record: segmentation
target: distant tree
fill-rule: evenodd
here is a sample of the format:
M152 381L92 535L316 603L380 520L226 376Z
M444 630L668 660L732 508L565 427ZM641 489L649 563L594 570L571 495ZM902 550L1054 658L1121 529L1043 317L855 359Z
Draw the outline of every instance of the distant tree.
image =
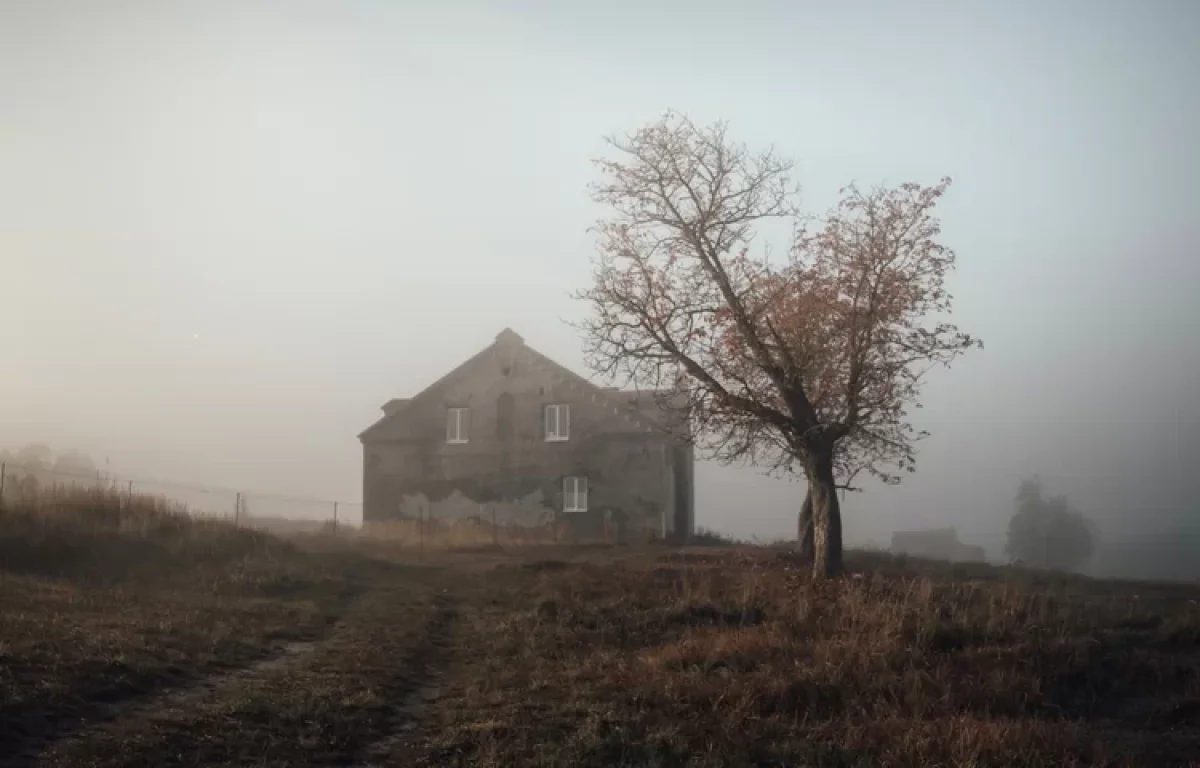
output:
M1095 524L1081 513L1073 509L1065 496L1046 496L1039 477L1023 480L1016 496L1014 513L1009 523L1006 552L1010 559L1032 567L1064 571L1077 571L1091 559L1098 544L1098 530Z
M38 472L50 469L54 461L54 453L49 447L43 444L28 444L21 447L12 458L15 463L22 469L31 472Z
M86 455L76 451L66 451L55 455L52 469L54 473L68 479L81 480L99 479L100 475L99 471L92 459Z
M702 129L680 114L668 113L663 119L611 144L618 157L597 161L602 176L593 197L610 212L598 225L599 253L591 288L579 294L593 309L583 327L589 364L597 373L624 378L638 387L670 392L659 404L687 415L693 438L715 459L803 473L808 488L798 531L803 550L806 529L812 531L814 576L836 576L842 569L841 517L837 494L854 470L863 469L890 483L915 467L915 441L924 436L909 424L908 409L917 407L922 378L935 365L946 364L979 342L945 322L952 305L943 280L954 264L954 253L938 242L940 226L932 211L950 181L929 187L912 184L862 191L850 185L838 206L813 227L799 216L790 175L792 164L769 150L756 154L729 139L723 122ZM772 220L789 221L795 233L785 258L775 260L767 250L751 251L759 227Z
M33 496L42 485L48 482L47 477L53 463L54 455L50 448L42 444L27 444L13 452L6 451L0 454L0 460L6 464L6 491L19 498Z
M100 474L94 462L86 455L76 451L67 451L57 454L45 444L26 444L14 452L0 452L0 461L6 464L6 476L11 479L14 488L21 493L32 495L40 488L61 484L77 484L100 480Z

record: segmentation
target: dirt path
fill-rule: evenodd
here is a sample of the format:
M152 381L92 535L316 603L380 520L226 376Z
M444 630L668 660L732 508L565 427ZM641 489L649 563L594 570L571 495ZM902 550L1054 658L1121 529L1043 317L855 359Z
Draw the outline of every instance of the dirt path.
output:
M227 689L273 674L290 664L296 663L317 649L322 641L294 641L277 645L271 649L266 657L247 666L197 680L182 687L170 688L150 696L109 705L99 715L72 732L51 740L30 750L26 756L31 766L38 764L38 752L51 744L56 748L69 750L109 729L118 729L126 722L150 716L157 712L195 705L204 700L218 697Z
M267 647L259 659L237 667L216 671L202 677L135 697L126 698L100 705L84 719L72 722L24 743L19 754L5 758L5 768L26 768L41 764L41 755L48 749L70 749L109 729L119 728L124 722L149 716L153 713L173 708L185 707L200 701L218 696L226 689L273 674L290 664L296 663L312 653L326 641L336 626L337 620L331 617L316 640L279 641Z
M458 616L457 580L430 570L422 574L407 572L374 584L336 624L317 640L280 645L272 655L246 667L107 711L103 721L90 723L43 746L40 754L28 753L11 765L47 768L111 768L140 765L278 765L331 764L367 766L404 764L396 759L429 699L436 696L450 654L451 630Z
M358 768L379 768L405 763L400 753L404 742L414 729L427 703L437 698L450 655L452 626L457 617L457 599L444 589L436 599L437 610L427 627L419 643L410 653L397 677L397 684L392 692L395 703L386 723L386 735L362 748L363 757Z

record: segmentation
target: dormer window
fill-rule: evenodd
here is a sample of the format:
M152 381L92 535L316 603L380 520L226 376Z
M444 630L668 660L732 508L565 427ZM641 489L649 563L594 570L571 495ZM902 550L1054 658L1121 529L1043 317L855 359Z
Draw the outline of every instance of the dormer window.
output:
M468 442L469 414L469 409L462 407L456 407L447 409L447 425L446 442L453 444L464 444Z
M570 406L566 404L552 404L546 406L544 411L545 441L549 442L562 441L567 441L569 438Z

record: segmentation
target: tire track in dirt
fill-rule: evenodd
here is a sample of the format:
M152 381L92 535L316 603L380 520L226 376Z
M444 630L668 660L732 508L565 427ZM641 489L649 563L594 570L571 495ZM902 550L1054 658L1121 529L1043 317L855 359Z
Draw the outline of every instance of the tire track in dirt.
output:
M226 689L273 673L308 656L327 642L341 619L341 615L332 615L320 628L320 635L316 639L276 642L269 646L265 654L255 661L223 672L217 672L157 691L101 705L85 719L73 722L21 745L22 752L3 764L8 768L33 768L39 764L46 750L75 746L105 729L117 727L123 722L147 716L155 711L186 706L200 700L218 696Z
M386 727L386 735L362 747L351 764L356 768L382 768L405 764L397 759L396 752L411 735L427 704L438 697L441 678L450 659L452 626L458 617L457 598L444 590L435 599L436 611L426 626L420 641L405 660L397 674L391 693L395 702Z

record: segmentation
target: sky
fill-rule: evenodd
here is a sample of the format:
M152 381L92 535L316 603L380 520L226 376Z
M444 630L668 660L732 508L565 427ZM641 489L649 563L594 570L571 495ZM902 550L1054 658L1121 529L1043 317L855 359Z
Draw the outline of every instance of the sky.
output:
M959 267L951 280L960 327L984 339L986 348L931 376L915 424L929 431L915 473L896 488L871 487L843 502L849 544L886 544L895 529L947 525L998 555L1019 480L1036 472L1113 531L1170 526L1199 512L1193 458L1200 457L1198 251L1200 5L1188 0L1014 2L564 2L220 0L189 3L0 0L0 448L32 441L84 451L124 473L354 502L360 498L361 451L356 436L391 398L413 395L511 326L539 351L585 373L575 321L587 309L570 294L587 285L595 242L587 228L602 214L586 193L607 136L636 129L674 108L703 123L726 119L735 138L794 158L805 210L821 213L845 184L955 181L939 210ZM697 475L697 524L738 535L768 539L792 534L803 487L747 469L703 465Z

